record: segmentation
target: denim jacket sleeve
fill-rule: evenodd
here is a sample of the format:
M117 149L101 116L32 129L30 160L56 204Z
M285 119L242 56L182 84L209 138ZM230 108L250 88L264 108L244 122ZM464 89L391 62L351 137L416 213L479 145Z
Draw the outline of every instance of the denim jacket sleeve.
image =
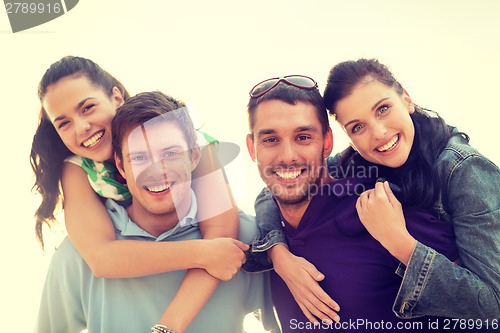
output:
M281 243L287 245L286 237L283 230L280 213L278 207L272 198L271 194L267 188L264 188L257 197L255 203L256 218L258 229L258 239L254 240L252 247L253 252L261 252L266 251L275 245Z
M393 308L398 317L409 318L427 315L477 319L495 319L500 318L500 225L500 172L497 166L474 150L472 153L462 154L449 164L442 185L442 201L445 209L453 223L461 264L457 265L427 246L417 243L404 274L403 280Z
M267 254L267 250L278 244L283 244L287 246L286 237L283 230L279 209L272 197L268 189L265 187L257 197L255 202L256 220L258 231L257 236L252 243L250 250L246 254L247 258L246 263L241 267L248 272L258 272L272 269L273 265Z

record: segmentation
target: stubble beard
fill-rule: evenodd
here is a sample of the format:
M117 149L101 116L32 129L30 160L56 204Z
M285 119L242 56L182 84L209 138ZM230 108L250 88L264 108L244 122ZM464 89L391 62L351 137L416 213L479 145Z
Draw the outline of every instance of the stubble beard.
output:
M288 206L292 206L301 205L309 201L312 197L317 191L311 191L311 188L317 189L321 185L321 181L323 176L324 168L322 166L309 169L308 168L308 172L312 175L312 180L307 183L306 185L299 189L288 190L286 185L278 184L267 184L268 189L279 204ZM288 191L294 191L295 195L286 193Z

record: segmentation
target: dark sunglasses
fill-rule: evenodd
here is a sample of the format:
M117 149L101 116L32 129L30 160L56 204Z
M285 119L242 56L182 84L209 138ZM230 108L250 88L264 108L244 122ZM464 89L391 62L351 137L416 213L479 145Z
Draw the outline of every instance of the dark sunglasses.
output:
M255 98L259 97L263 95L275 87L278 83L282 81L288 84L299 88L308 89L312 89L317 88L317 84L315 80L309 77L301 75L289 75L283 77L267 79L259 83L252 88L249 93L251 98Z

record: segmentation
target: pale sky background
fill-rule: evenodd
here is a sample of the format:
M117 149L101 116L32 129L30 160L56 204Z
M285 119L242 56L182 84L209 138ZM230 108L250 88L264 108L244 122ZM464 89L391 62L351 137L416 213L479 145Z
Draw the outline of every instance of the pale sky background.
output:
M49 65L65 55L76 55L91 58L122 81L131 93L158 89L196 106L206 132L221 140L237 143L242 149L240 156L229 168L239 172L233 187L240 200L240 207L253 214L253 201L262 185L255 166L248 156L244 143L247 132L246 106L249 88L263 79L289 74L303 74L316 78L322 92L329 69L339 61L375 56L390 67L416 103L439 112L450 123L471 135L471 144L499 165L500 155L498 148L500 79L500 1L495 0L351 1L217 1L179 1L81 0L75 8L62 17L24 32L12 34L6 12L0 13L0 99L5 128L0 134L3 157L1 206L4 236L0 246L2 273L0 288L0 331L31 330L37 313L41 290L50 256L61 238L61 231L48 239L47 252L43 254L36 243L33 214L39 200L31 191L33 180L28 158L32 139L37 124L38 104L36 93L38 82ZM332 122L336 152L347 146L344 133Z

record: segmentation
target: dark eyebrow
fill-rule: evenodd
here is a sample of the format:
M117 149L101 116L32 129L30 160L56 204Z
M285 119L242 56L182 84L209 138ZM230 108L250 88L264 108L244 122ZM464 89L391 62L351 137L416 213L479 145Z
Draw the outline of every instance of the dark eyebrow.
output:
M375 110L379 104L380 104L384 101L390 98L388 97L384 97L386 98L383 98L376 102L373 106L371 110L374 111L375 111Z
M317 127L312 125L310 125L306 126L299 127L294 131L296 132L313 131L318 131Z
M390 98L387 97L385 97L381 99L374 104L371 109L372 112L376 110L377 106L383 102L384 101ZM358 122L360 120L356 119L355 119L350 121L343 126L345 128L352 123Z
M312 125L305 125L307 126L302 126L295 129L294 132L299 133L299 132L310 131L318 131L317 127ZM257 138L258 138L265 135L273 134L277 133L276 130L272 129L261 129L257 134Z
M86 98L79 102L77 106L75 107L75 111L78 111L85 103L86 102L91 99L94 99L94 97L90 97Z
M61 120L67 117L63 115L64 116L60 116L54 119L53 122L53 123L57 123L56 122Z
M88 100L93 99L95 98L93 97L88 97L79 102L75 108L75 111L78 111ZM67 117L64 115L61 116L57 117L53 120L53 124L54 123L63 119Z
M128 156L140 154L148 154L148 151L131 151L131 152L129 151L127 155Z
M166 152L173 149L177 149L181 148L184 152L184 147L183 149L182 145L175 144L161 149L161 153ZM149 156L150 152L146 150L143 151L140 150L136 151L129 151L128 156L139 154L148 154Z
M277 133L276 132L274 129L261 129L257 134L257 138L258 138L265 135Z

